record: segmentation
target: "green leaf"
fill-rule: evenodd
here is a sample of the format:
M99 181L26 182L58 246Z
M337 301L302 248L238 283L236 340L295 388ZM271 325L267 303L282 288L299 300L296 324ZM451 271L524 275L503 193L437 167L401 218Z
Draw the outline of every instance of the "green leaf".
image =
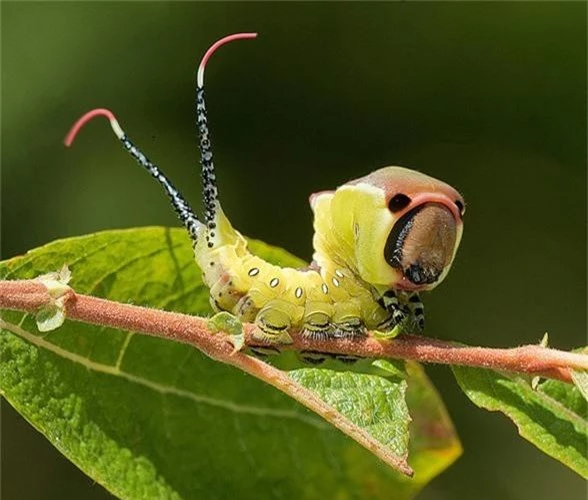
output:
M588 371L572 371L572 378L574 383L584 398L584 399L588 400Z
M522 377L511 377L488 370L454 366L453 371L460 386L467 396L478 406L489 410L502 412L514 422L522 436L547 454L558 460L585 478L588 478L588 422L587 403L576 386L558 381L550 380L539 384L536 390L532 389L530 383Z
M406 384L402 370L387 362L368 363L368 373L357 374L351 371L290 367L291 379L309 387L351 420L400 454L406 452L407 413L401 397L405 390L412 419L410 451L415 474L413 480L400 475L319 417L267 384L204 356L197 349L184 344L66 320L62 327L40 335L32 315L5 311L2 319L18 328L0 333L0 390L6 399L76 465L113 493L124 498L195 498L280 496L293 498L390 496L397 499L411 498L434 476L450 465L460 453L459 443L438 396L421 370L410 365ZM202 284L189 241L181 229L149 228L108 232L58 241L0 264L1 279L32 278L68 265L72 272L71 287L78 292L136 304L200 315L209 315L208 290ZM281 250L251 241L251 250L280 265L300 266L301 261Z
M586 401L588 399L588 371L582 370L572 370L572 379L574 383ZM588 353L588 347L584 347L573 351L576 352L584 353L584 354Z
M405 374L390 363L379 361L382 369L374 371L371 366L368 373L359 373L352 371L337 371L327 368L300 368L289 372L290 377L301 385L312 390L331 406L344 415L361 428L366 430L385 446L391 448L397 456L408 457L408 428L410 419L405 399L406 385Z

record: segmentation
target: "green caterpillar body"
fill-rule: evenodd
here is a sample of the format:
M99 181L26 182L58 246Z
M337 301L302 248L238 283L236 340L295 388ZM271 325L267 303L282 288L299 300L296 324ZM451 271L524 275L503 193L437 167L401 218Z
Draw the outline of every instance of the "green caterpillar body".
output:
M255 336L261 340L278 343L291 342L289 331L298 329L304 335L321 338L364 335L366 330L391 331L395 334L410 327L423 329L423 307L416 293L421 290L429 290L441 282L449 270L461 238L463 225L461 218L462 197L449 185L420 173L400 167L386 167L358 180L345 184L335 191L322 192L310 197L314 216L314 260L309 268L300 270L275 266L251 254L242 235L233 228L217 201L212 224L202 228L195 247L196 260L203 272L204 281L210 288L212 307L218 311L228 311L245 321L256 323ZM401 195L405 204L401 209L391 206ZM404 253L408 253L406 263L402 259Z

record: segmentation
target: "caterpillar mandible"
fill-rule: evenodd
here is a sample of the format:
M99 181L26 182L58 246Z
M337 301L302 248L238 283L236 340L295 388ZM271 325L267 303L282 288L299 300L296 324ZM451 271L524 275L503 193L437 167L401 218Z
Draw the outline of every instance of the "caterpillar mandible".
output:
M384 167L368 175L344 184L333 191L322 191L310 196L310 204L314 214L313 261L307 269L283 268L273 265L250 253L245 239L231 224L223 211L219 200L204 97L204 70L209 59L218 48L230 41L257 37L256 33L239 33L222 38L210 47L203 57L197 72L196 112L201 158L204 206L204 222L199 220L187 201L160 169L133 144L120 126L113 113L106 109L95 109L82 116L72 127L65 140L66 146L70 146L79 130L94 116L105 116L127 152L162 185L176 213L192 239L196 262L201 268L204 281L210 290L210 301L214 310L230 312L242 320L255 323L254 337L265 342L280 344L291 343L290 331L297 330L303 335L319 339L363 336L372 330L390 333L391 337L409 329L422 330L424 326L424 308L417 292L431 290L445 278L452 264L462 236L465 204L461 195L450 185L421 173L397 166Z

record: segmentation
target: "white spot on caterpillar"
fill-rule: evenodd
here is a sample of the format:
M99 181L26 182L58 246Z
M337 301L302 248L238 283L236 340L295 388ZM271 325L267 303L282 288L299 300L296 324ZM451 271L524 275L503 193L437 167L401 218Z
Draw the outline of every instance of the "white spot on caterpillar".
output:
M344 274L339 270L335 270L335 275L339 278L344 278Z
M258 275L260 271L259 270L258 268L253 268L249 270L248 275L250 276L254 276Z
M324 282L322 285L322 290L324 294L328 294L328 287Z
M269 282L270 287L274 288L279 285L279 280L278 278L274 278Z
M297 287L299 288L296 288L295 293L296 298L301 298L303 294L303 289L301 287Z
M334 286L339 287L340 285L340 283L338 279L334 277L333 276L332 281L334 285Z

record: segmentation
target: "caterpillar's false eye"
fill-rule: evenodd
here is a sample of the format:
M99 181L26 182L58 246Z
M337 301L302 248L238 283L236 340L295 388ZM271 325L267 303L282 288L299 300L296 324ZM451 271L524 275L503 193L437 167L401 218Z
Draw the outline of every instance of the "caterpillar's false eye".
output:
M403 209L409 205L411 201L411 198L401 192L390 199L388 206L391 212L395 213Z
M465 208L464 204L460 200L456 200L455 203L459 211L460 215L462 215L463 216L465 212Z

